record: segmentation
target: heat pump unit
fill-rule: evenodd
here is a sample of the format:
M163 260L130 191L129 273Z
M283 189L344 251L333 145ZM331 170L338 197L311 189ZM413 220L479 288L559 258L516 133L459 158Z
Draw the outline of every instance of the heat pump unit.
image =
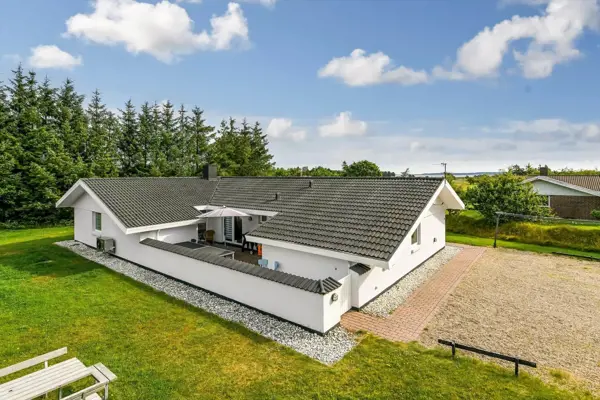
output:
M102 251L106 253L114 254L116 249L116 245L114 239L110 238L102 237L98 237L97 240L97 249Z

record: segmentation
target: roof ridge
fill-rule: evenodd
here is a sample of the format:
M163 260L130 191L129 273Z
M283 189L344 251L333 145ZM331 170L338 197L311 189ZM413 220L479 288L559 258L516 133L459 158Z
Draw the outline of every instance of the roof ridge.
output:
M289 180L293 179L306 180L322 179L345 180L417 180L417 179L438 181L445 179L442 177L421 176L405 177L376 177L372 176L362 177L329 176L328 176L224 176L219 179L270 179L277 180L275 179Z

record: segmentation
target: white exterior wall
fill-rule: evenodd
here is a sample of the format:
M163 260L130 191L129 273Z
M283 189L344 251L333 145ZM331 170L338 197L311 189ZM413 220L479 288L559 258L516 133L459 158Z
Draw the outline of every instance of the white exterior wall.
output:
M93 212L102 212L101 208L97 205L89 195L85 194L78 199L74 206L74 239L87 245L90 246L96 247L96 238L101 235L94 231L93 218ZM102 218L103 231L104 229L104 222L109 218L103 213Z
M323 279L330 277L338 280L349 274L349 263L348 261L283 248L269 245L262 245L262 258L267 259L269 263L269 267L273 267L275 261L279 262L280 266L279 271L281 271L296 275L313 279Z
M188 242L192 239L197 239L198 234L197 231L197 224L192 225L174 228L157 230L156 235L156 239L162 241L169 243L173 243Z
M340 302L331 302L331 293L324 296L218 266L140 244L139 241L148 238L158 239L166 230L126 235L120 229L109 217L103 214L102 225L102 236L110 237L115 240L117 256L156 271L199 287L319 332L326 332L340 322ZM91 246L95 247L97 237L92 235L92 211L82 207L100 210L88 195L83 195L76 205L75 212L75 239ZM196 229L195 225L170 229L169 238L183 237L191 233L191 228Z
M539 180L531 182L533 186L535 191L541 195L546 195L567 196L591 196L588 194L562 186L544 181Z
M352 271L352 306L358 308L364 305L440 250L445 247L445 208L441 205L434 205L424 215L421 220L421 244L416 251L412 253L411 237L415 227L407 234L405 239L390 260L390 269L386 270L374 266L370 271L360 276Z

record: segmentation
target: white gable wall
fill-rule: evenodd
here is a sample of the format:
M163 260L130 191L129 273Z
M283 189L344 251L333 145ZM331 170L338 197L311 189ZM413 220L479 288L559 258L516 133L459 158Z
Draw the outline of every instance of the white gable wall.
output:
M358 309L380 294L408 273L445 247L445 214L446 208L440 204L433 204L420 220L421 230L421 243L415 252L411 244L411 237L416 227L410 231L390 260L390 268L386 270L376 267L371 268L369 272L359 275L352 271L352 306Z
M319 255L268 245L262 245L262 258L268 260L269 267L272 268L276 260L280 265L279 271L285 272L299 276L315 279L324 279L331 277L338 280L348 275L349 269L349 262L347 261Z
M98 235L94 230L93 212L101 212L101 208L96 203L89 195L83 194L76 202L74 205L74 223L75 227L74 232L74 239L87 245L95 247L96 245L96 239ZM107 218L103 215L102 222Z
M535 191L541 195L545 195L568 196L591 196L589 194L556 184L540 180L536 180L531 182L533 186Z

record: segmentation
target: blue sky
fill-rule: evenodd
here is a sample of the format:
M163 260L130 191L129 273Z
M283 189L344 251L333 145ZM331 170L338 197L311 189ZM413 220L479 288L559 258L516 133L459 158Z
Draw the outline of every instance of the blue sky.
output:
M261 121L270 136L271 148L278 166L315 165L338 167L343 162L368 158L388 170L424 172L439 170L434 164L445 161L454 172L497 170L513 163L546 163L553 167L600 167L600 122L599 111L600 81L596 75L600 64L600 12L598 0L409 1L315 0L247 0L236 3L218 0L145 0L95 0L91 1L1 0L0 9L4 21L0 27L0 80L6 80L18 61L57 82L71 76L80 92L87 94L98 87L110 108L120 107L129 97L136 103L169 99L175 103L202 106L212 124L229 115Z

